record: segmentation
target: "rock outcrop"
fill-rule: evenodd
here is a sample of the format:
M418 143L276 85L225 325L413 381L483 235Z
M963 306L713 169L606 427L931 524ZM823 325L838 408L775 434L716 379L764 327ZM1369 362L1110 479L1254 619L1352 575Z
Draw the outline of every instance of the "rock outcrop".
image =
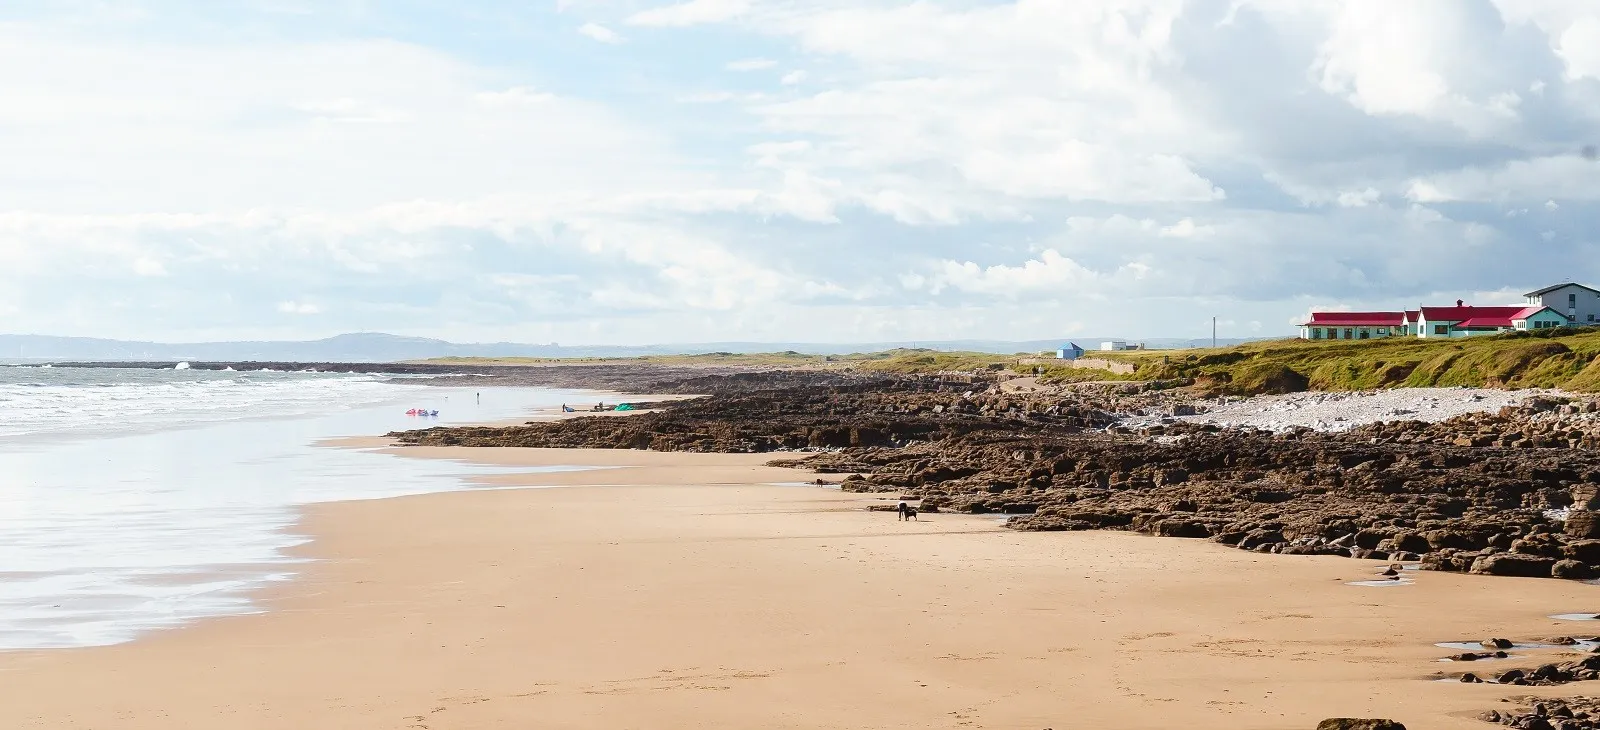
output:
M1210 540L1255 552L1421 562L1423 569L1501 576L1577 578L1600 574L1600 508L1600 450L1585 448L1600 432L1600 405L1540 398L1493 414L1471 414L1435 423L1386 421L1336 433L1300 428L1281 433L1166 422L1135 431L1117 426L1123 414L1173 411L1184 393L1162 385L1128 384L1021 394L987 384L932 378L858 375L825 383L741 374L705 387L719 395L672 403L625 419L588 417L507 427L440 428L391 434L406 444L566 447L736 452L812 452L773 463L846 476L841 487L850 492L894 492L921 500L926 510L1015 515L1007 524L1018 530L1130 530L1171 537Z

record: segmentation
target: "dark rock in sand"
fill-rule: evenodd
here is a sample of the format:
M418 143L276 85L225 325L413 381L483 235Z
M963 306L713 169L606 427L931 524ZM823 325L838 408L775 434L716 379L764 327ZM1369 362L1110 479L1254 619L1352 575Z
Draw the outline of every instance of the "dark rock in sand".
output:
M1563 559L1553 564L1550 576L1559 579L1587 579L1595 577L1595 571L1588 565L1580 561L1571 559Z
M1509 553L1502 553L1479 557L1471 563L1470 572L1476 574L1521 577L1551 577L1555 560L1547 557Z
M1405 726L1398 722L1387 719L1364 719L1342 718L1330 718L1322 721L1318 724L1316 730L1405 730Z

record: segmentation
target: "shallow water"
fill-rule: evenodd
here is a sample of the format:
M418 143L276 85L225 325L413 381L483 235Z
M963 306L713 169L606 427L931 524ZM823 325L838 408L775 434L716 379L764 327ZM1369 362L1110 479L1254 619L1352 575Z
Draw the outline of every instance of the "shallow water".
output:
M318 440L441 424L501 420L567 402L589 402L591 393L537 389L484 390L481 404L473 390L417 386L383 378L296 374L265 387L215 384L216 380L179 381L178 376L219 377L190 369L152 378L148 372L130 371L138 384L106 384L107 374L55 369L47 385L28 385L13 370L0 388L15 403L33 387L40 398L18 408L31 408L27 429L0 440L0 650L113 644L202 617L254 612L249 593L269 583L291 578L299 563L287 551L307 539L294 531L299 506L318 502L373 498L471 488L468 477L542 470L399 458L369 451L313 446ZM144 387L151 399L124 430L102 401L119 402ZM183 403L234 389L251 389L248 397L227 396L203 405ZM49 401L74 403L74 416L41 414ZM403 415L412 406L439 410L436 420Z
M1556 649L1567 648L1576 651L1587 651L1600 643L1580 640L1577 644L1560 644L1537 642L1514 642L1512 648L1505 650ZM1483 652L1496 650L1482 645L1480 642L1447 642L1435 643L1437 647L1464 651Z
M1370 587L1389 587L1415 585L1415 581L1407 577L1399 577L1394 579L1387 578L1346 582L1346 585Z

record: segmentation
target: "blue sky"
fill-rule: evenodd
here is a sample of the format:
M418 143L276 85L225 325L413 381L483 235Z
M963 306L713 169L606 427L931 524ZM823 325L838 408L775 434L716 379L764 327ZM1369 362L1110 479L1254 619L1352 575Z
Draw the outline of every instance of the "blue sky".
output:
M1227 336L1279 335L1312 308L1411 308L1423 302L1513 303L1522 291L1566 279L1600 283L1600 160L1600 3L1573 0L1115 0L877 2L873 0L553 0L549 2L282 0L40 2L0 5L0 331L168 340L318 337L346 331L384 331L457 339L616 344L724 340L811 341L1208 335L1213 315Z

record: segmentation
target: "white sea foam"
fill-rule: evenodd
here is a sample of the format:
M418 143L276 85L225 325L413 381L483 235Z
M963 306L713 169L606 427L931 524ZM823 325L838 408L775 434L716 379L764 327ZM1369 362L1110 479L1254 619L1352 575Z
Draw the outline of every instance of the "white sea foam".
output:
M322 375L243 373L228 371L54 368L42 373L40 368L0 367L0 438L47 434L90 434L123 433L258 417L298 416L378 403L396 396L394 381L374 375Z
M463 477L528 470L404 459L372 452L312 447L313 441L446 423L497 420L587 397L578 392L511 389L485 390L481 404L473 390L405 385L403 381L368 375L147 370L0 368L0 534L0 649L43 648L110 644L202 617L255 612L249 592L267 583L292 577L301 562L289 550L306 539L293 531L300 504L452 490L471 486ZM424 405L441 413L437 420L404 416L405 408Z

